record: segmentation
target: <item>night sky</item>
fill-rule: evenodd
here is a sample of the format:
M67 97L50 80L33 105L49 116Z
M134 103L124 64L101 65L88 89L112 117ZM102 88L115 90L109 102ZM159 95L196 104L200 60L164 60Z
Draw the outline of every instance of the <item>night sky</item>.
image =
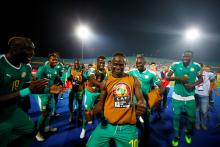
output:
M41 56L46 57L51 51L60 51L61 57L66 58L81 57L81 40L77 38L74 34L75 27L79 24L87 24L91 28L93 35L85 41L84 53L84 57L97 57L97 55L103 55L110 56L116 52L123 52L128 56L134 56L138 53L142 53L146 56L168 58L173 59L180 58L183 51L187 49L194 51L195 56L195 60L202 61L220 61L219 55L220 51L220 2L209 0L162 0L108 0L96 1L90 0L86 1L82 0L44 0L14 1L9 0L5 2L1 1L0 10L1 25L0 30L0 53L7 52L7 41L9 37L16 35L21 35L30 37L36 45L36 56ZM201 37L193 43L187 42L184 38L184 31L190 27L198 27L201 33Z

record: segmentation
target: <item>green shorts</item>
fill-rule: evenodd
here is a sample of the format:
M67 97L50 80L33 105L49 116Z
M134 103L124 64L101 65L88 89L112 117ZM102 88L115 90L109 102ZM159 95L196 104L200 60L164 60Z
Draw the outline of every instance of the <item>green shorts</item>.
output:
M196 111L196 107L195 100L183 101L178 100L174 99L172 99L173 113L173 127L175 135L176 136L180 136L180 121L181 113L184 112L187 114L186 130L189 131L191 131L193 129L195 122Z
M82 91L73 92L75 91L70 91L69 95L69 99L73 100L72 99L82 100L83 96L84 90L80 90Z
M47 112L51 110L52 106L51 107L52 103L52 96L54 95L50 94L39 94L35 96L37 102L39 106L41 112L43 112L47 111Z
M138 134L137 130L136 125L113 125L109 123L108 123L106 127L102 127L101 122L92 133L87 143L87 146L90 147L108 147L110 139L112 139L114 140L117 147L137 147L138 145Z
M12 113L11 112L9 117L8 115L6 119L1 119L0 122L0 146L2 147L7 146L7 144L11 141L20 137L26 135L33 133L34 129L34 124L31 118L24 112L19 108L17 107Z
M86 89L85 90L85 102L84 100L85 108L86 110L90 110L94 107L95 103L95 100L99 98L100 96L100 92L91 92Z

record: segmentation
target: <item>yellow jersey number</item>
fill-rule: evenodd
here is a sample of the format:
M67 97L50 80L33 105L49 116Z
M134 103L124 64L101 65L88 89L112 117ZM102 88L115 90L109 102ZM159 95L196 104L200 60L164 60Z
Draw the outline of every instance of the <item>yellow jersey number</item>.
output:
M15 80L14 82L13 80L12 87L12 92L15 91L17 91L19 86L20 81L19 80Z
M131 147L138 147L138 139L133 139L128 143L131 144Z

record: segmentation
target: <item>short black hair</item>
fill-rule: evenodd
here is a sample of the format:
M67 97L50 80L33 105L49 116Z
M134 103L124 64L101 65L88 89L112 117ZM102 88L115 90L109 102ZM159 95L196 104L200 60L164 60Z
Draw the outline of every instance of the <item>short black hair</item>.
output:
M125 65L127 61L126 58L126 57L123 53L119 52L118 52L114 54L112 58L112 59L116 57L117 56L123 57L124 59Z
M136 58L144 58L144 54L138 54L137 53Z
M201 63L199 63L201 67L204 67L204 64L200 62Z
M57 57L58 58L57 54L55 53L51 53L48 55L48 59L53 56L53 57Z
M157 64L155 62L151 62L150 65L155 64Z
M136 61L139 57L139 59L143 59L145 62L145 59L144 54L137 54L136 57Z
M193 52L190 50L186 50L185 52L184 50L183 56L187 54L189 55L190 54L192 58L193 56Z
M86 66L82 63L80 63L80 66L83 68Z
M117 56L120 56L126 58L124 54L120 52L118 52L114 54L113 57L113 58Z
M90 65L92 68L93 64L88 64L88 68Z
M106 57L102 55L101 55L97 57L97 60L101 59L105 60L103 59L106 59Z
M60 56L60 52L56 51L57 52L53 52L57 55L58 59Z
M8 41L8 47L9 45L10 49L14 49L18 48L19 49L24 48L28 49L26 48L30 48L35 49L35 46L31 39L27 37L13 36L15 37L11 37Z
M73 60L75 61L73 62L79 61L80 63L80 59L78 58L77 58Z

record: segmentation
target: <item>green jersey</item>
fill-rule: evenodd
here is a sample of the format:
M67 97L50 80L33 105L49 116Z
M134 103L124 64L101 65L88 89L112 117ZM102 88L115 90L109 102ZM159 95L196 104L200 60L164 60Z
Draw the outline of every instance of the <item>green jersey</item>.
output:
M39 67L37 72L36 75L37 79L41 79L46 78L48 79L48 87L44 89L46 90L43 92L48 93L49 93L49 87L50 87L55 84L56 84L56 83L59 79L60 77L58 73L56 68L54 66L53 68L49 65L47 64Z
M91 67L93 68L89 68L87 74L88 77L87 84L86 88L91 92L94 92L95 90L98 86L92 83L89 79L90 76L93 75L94 75L94 79L99 82L102 82L105 78L106 80L106 72L104 69L103 71L99 70L95 67Z
M96 68L90 67L92 68L89 68L87 73L88 79L90 75L95 75L95 79L99 82L100 82L107 78L107 74L105 70L105 68L103 71L99 70Z
M60 62L58 62L56 66L53 68L57 70L58 76L59 76L61 81L64 83L65 83L66 75L64 65ZM49 61L46 61L44 65L49 65Z
M201 67L198 63L194 62L190 63L189 65L185 67L183 64L183 62L179 61L181 62L174 62L172 66L171 65L170 70L174 72L174 76L187 76L188 78L187 82L185 83L189 83L191 84L195 83L197 77L197 73L201 70ZM193 96L195 93L195 88L191 89L186 89L183 82L177 81L175 81L174 90L174 92L178 95L186 97L189 96Z
M143 95L146 95L151 90L152 86L160 84L160 80L157 77L155 72L151 71L146 69L145 71L141 72L140 73L138 69L134 69L132 70L131 70L127 73L135 77L140 81L141 85L141 87Z
M30 82L32 78L31 71L31 65L29 64L20 64L20 66L18 67L16 67L9 62L5 56L6 55L0 55L0 95L4 95L12 93L19 91L23 87L24 83L26 83ZM4 105L0 105L0 111L7 108L8 111L9 106ZM13 106L13 104L10 104L10 108L14 107L15 109L16 105L16 102Z
M64 65L62 63L58 62L56 66L55 67L55 68L57 71L60 77L62 77L62 76L64 72Z
M83 76L85 79L86 80L90 79L89 78L88 72L90 68L88 69L87 70L83 72Z
M82 78L82 82L83 82L85 78L84 75L83 69L81 68L73 70L73 67L72 66L68 68L67 78L70 78L71 76L75 76L80 74L80 75ZM74 78L75 77L73 77L73 78ZM76 79L75 78L75 80L76 80Z
M71 65L68 69L67 73L67 77L68 79L71 75L72 66Z

